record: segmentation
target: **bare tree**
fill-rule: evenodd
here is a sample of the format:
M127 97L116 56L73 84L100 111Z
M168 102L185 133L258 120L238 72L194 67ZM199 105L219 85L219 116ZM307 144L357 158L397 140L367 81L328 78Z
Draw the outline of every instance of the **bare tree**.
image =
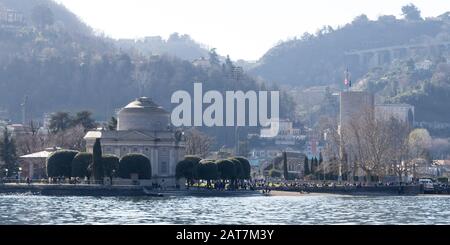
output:
M42 134L42 132L39 132L39 128L37 124L33 121L30 121L30 123L28 127L24 127L24 132L15 136L15 139L17 143L17 148L19 156L20 155L24 155L39 151L44 150L47 144L48 139L45 134Z
M194 128L191 129L185 132L186 142L186 154L191 155L196 155L200 157L205 157L209 154L211 145L213 144L214 140L210 137L205 134Z
M430 149L432 145L432 139L429 133L426 129L414 129L409 135L409 139L408 139L410 147L411 147L411 153L413 157L418 158L422 156L424 152Z
M342 150L344 146L343 139L340 134L338 126L336 121L329 118L327 119L323 118L319 126L319 130L325 133L325 137L326 143L323 152L326 160L322 167L321 171L338 176L342 174L343 161L343 157Z
M410 155L410 149L408 140L411 129L408 124L392 118L386 123L386 134L388 135L389 139L388 143L389 147L388 154L389 158L387 163L389 167L388 172L398 176L400 182L402 182L404 176L406 176L411 172L413 167Z
M413 176L415 179L417 176L417 167L424 166L431 164L430 149L432 145L432 139L429 133L426 129L415 129L408 135L408 143L410 150L410 157L412 158Z
M346 148L353 155L356 166L364 172L366 176L366 181L370 182L372 176L384 176L386 172L386 167L385 163L387 162L389 146L389 136L386 131L385 124L381 121L375 119L373 109L365 109L358 118L354 118L350 123L350 127L346 131L347 137L349 141Z
M85 132L84 126L78 125L77 126L55 133L49 135L48 143L49 147L56 147L54 146L60 147L66 149L77 150L79 151L84 150L85 146L84 138Z

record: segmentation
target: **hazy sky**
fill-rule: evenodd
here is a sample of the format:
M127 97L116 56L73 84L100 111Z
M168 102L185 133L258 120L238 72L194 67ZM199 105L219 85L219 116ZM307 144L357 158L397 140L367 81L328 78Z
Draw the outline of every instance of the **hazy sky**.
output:
M172 33L188 34L196 40L211 47L217 48L218 52L223 55L229 54L233 60L239 59L256 60L279 41L298 36L307 31L314 32L324 25L330 25L334 27L348 23L355 17L363 13L367 14L370 19L376 19L379 15L390 14L401 17L401 6L412 2L421 9L423 17L436 16L450 10L450 0L56 0L67 7L94 29L103 31L107 35L114 38L135 38L158 35L166 38Z

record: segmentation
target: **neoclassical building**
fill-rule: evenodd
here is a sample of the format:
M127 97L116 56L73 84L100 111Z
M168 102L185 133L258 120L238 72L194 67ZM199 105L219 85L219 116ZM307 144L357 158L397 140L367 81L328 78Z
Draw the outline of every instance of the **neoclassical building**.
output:
M173 186L176 184L175 175L176 164L184 158L185 150L185 142L182 136L182 132L172 127L170 121L170 114L160 106L156 104L149 98L145 97L141 97L130 103L119 111L117 115L118 124L116 131L91 131L86 134L85 138L87 151L92 152L94 143L96 138L100 138L103 154L112 154L121 157L130 153L140 153L145 155L151 160L152 174L152 181L160 183L164 182L164 186Z

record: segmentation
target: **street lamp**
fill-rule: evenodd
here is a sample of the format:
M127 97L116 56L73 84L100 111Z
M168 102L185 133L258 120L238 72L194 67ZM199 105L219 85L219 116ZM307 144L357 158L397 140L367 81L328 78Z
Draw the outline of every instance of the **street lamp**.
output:
M20 183L21 178L20 174L21 176L22 169L20 166L18 169L18 183Z

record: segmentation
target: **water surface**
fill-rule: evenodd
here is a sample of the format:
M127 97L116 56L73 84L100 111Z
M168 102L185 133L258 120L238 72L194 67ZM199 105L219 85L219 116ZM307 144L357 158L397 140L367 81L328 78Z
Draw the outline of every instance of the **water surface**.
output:
M65 197L22 195L0 195L0 224L450 224L450 196L388 196L378 197L356 196L322 195L312 195L284 197L280 196L268 197L263 196L243 197L169 197L161 198L139 197Z

